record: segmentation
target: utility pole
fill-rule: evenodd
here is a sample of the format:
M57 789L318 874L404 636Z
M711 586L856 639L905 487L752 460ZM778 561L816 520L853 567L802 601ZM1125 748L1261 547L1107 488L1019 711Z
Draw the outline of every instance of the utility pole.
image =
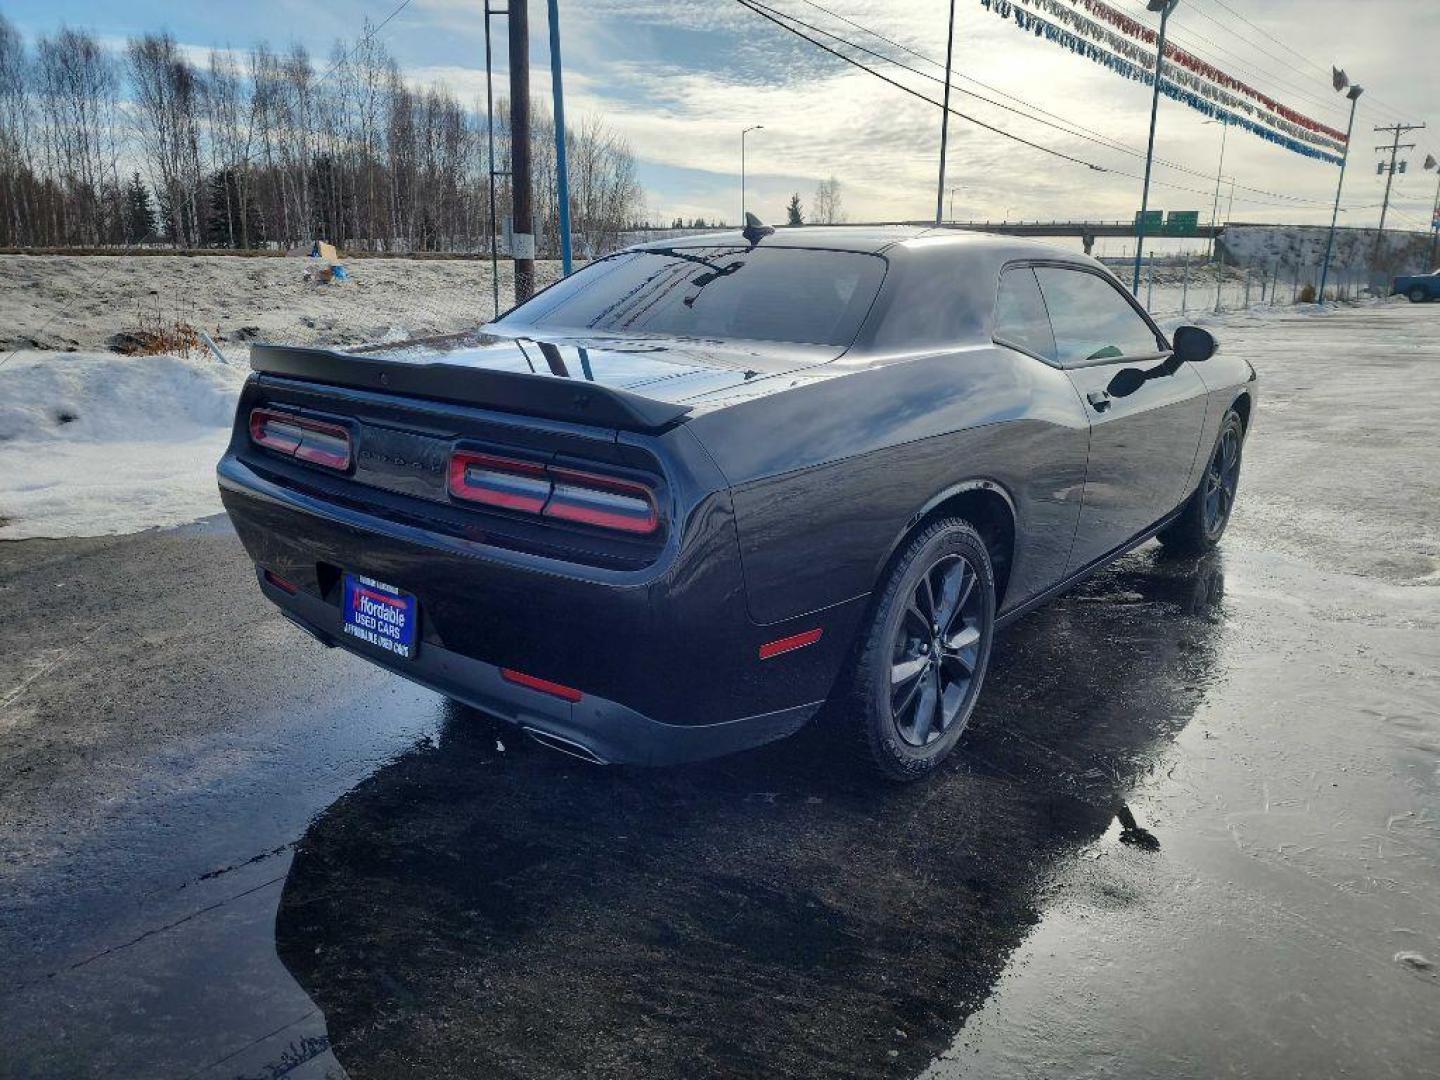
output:
M1163 73L1166 34L1168 19L1179 0L1148 0L1147 10L1160 13L1156 61L1152 97L1152 102L1143 186L1141 211L1136 223L1137 240L1132 283L1132 295L1137 294L1140 280L1146 214L1148 210L1148 197L1151 177L1158 105Z
M955 11L955 0L950 0L945 71L945 85L943 99L941 140L939 158L939 168L935 222L937 226L942 223L945 191L945 180L950 108L951 74L953 51Z
M1440 243L1440 176L1437 174L1437 186L1431 224L1432 236L1428 269L1432 270L1437 269L1436 263L1437 247ZM1440 173L1440 164L1433 155L1428 155L1424 164L1425 169L1435 168Z
M1377 235L1376 250L1377 259L1383 239L1383 233L1390 195L1396 168L1396 159L1400 149L1413 149L1416 144L1399 144L1400 136L1411 131L1425 129L1425 123L1407 125L1401 124L1374 127L1375 132L1392 132L1394 137L1390 146L1375 146L1376 153L1382 153L1388 150L1390 155L1386 184Z
M511 125L512 253L514 261L514 292L517 305L526 300L534 293L535 257L535 240L533 229L531 174L528 13L526 0L509 0L509 66Z

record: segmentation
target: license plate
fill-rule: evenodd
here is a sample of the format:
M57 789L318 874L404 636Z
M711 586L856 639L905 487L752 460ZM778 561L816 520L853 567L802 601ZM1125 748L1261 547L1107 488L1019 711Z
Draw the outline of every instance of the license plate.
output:
M343 578L343 631L348 635L402 657L414 657L417 616L416 598L394 587L364 576L346 573Z

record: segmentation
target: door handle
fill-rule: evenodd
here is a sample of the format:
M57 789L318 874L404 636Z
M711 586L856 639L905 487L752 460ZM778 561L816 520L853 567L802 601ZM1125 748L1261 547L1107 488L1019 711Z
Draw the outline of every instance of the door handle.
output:
M1094 409L1098 412L1102 412L1109 408L1111 403L1111 396L1106 390L1092 390L1087 395L1087 399Z

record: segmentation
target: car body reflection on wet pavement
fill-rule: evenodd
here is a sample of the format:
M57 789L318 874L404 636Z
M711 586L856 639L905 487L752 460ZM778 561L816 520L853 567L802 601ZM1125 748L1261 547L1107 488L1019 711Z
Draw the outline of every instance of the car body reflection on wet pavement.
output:
M827 728L738 759L661 772L594 768L520 744L476 714L456 709L439 736L382 769L318 816L297 846L275 924L279 956L327 1017L334 1054L353 1075L873 1076L889 1070L916 1071L947 1046L965 1015L983 1001L1008 957L1038 917L1036 899L1057 858L1103 835L1164 741L1188 721L1211 673L1221 563L1164 561L1148 552L1010 631L962 758L931 786L878 787L826 758Z

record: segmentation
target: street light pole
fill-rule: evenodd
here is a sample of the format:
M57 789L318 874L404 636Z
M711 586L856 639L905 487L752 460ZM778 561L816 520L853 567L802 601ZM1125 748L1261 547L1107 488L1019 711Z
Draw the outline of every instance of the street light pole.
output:
M1350 85L1347 96L1351 102L1351 107L1345 142L1345 150L1343 155L1332 217L1332 221L1329 231L1326 250L1322 266L1319 292L1316 300L1323 304L1324 294L1333 247L1343 184L1346 169L1357 103L1359 98L1363 92L1363 88L1358 85Z
M943 97L941 142L940 147L935 221L937 226L943 222L943 212L950 109L951 73L953 52L955 0L950 0L945 71L945 85Z
M1148 198L1151 176L1159 97L1163 72L1165 43L1168 18L1179 0L1148 0L1147 10L1160 13L1160 18L1149 130L1142 194L1142 206L1136 225L1137 240L1132 283L1132 296L1138 292L1141 271L1144 237L1145 215L1148 210Z
M1228 121L1223 118L1217 121L1205 121L1205 123L1219 123L1222 127L1222 136L1216 182L1212 202L1212 206L1210 247L1207 253L1207 259L1213 259L1215 248L1215 239L1213 231L1217 223L1218 202L1222 180L1223 168L1228 130Z
M745 215L747 207L746 200L746 170L745 147L745 136L751 131L763 129L764 125L755 125L742 130L741 135L741 210L740 221L743 228L745 221Z
M556 150L558 212L563 276L572 273L572 256L567 155L558 0L548 0L548 12Z

